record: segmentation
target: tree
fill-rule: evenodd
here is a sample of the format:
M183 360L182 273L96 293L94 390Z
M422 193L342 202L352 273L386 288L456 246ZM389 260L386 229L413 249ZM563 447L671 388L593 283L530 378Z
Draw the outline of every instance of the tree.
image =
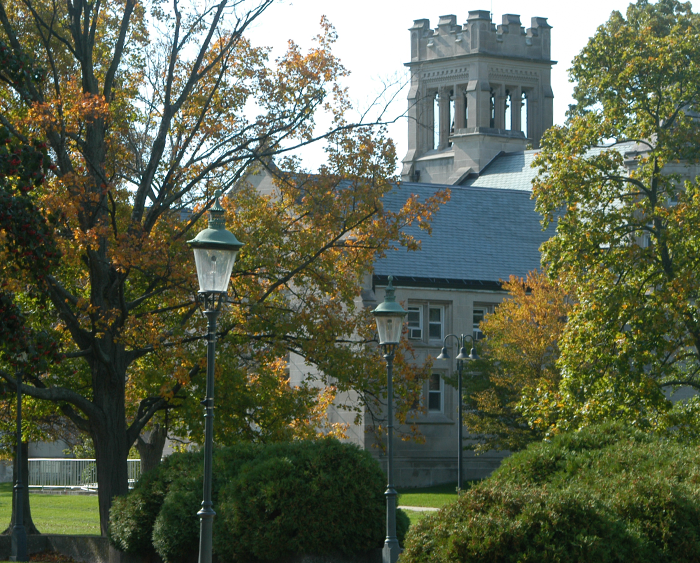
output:
M545 224L557 220L557 234L543 246L543 261L551 277L559 277L576 301L561 342L562 398L568 409L558 426L577 427L605 418L626 419L642 427L674 424L668 416L671 407L662 390L681 385L700 390L700 312L697 301L700 284L700 190L694 175L700 154L700 130L697 117L700 100L700 21L688 3L666 0L653 4L643 0L629 6L625 16L615 11L574 61L570 74L575 85L575 105L571 107L566 125L548 130L535 164L540 167L533 191ZM681 408L696 411L692 401Z
M46 182L36 184L27 196L46 233L31 235L29 251L8 234L23 232L18 214L3 215L2 250L13 260L0 266L14 287L14 305L24 304L28 328L55 342L62 359L32 372L23 390L28 396L56 403L79 429L91 435L95 448L102 534L106 533L111 498L127 493L127 453L153 416L203 389L202 321L195 303L194 269L185 243L199 228L216 188L224 192L230 227L245 244L232 286L230 304L220 323L221 351L232 355L231 373L218 382L251 380L261 373L280 373L279 363L294 350L344 386L360 375L370 382L373 376L352 370L363 366L362 354L353 354L364 315L354 303L359 281L373 259L398 241L414 247L417 243L400 235L400 227L417 219L427 228L429 216L446 194L424 203L408 195L405 208L393 214L382 208L382 195L392 187L395 153L383 130L352 126L344 117L350 107L337 82L346 72L330 50L336 34L325 20L315 46L305 54L292 42L286 54L270 65L266 50L253 47L244 39L244 30L268 8L273 0L228 1L187 6L114 2L18 0L0 4L0 50L11 63L0 67L0 118L12 140L37 139L54 164ZM242 181L256 167L269 166L271 157L321 137L328 139L328 165L310 177L292 157L277 162L277 191L272 198L255 192ZM321 108L333 115L332 129L315 136L314 115ZM10 381L13 373L3 363L0 376Z
M557 363L559 356L558 341L564 329L571 307L570 301L559 284L549 281L545 273L533 270L525 279L512 276L502 286L510 295L482 323L481 328L484 334L482 361L474 370L467 363L468 373L474 373L466 378L467 411L464 419L470 435L478 437L478 442L474 447L475 451L502 450L520 450L533 441L541 440L555 423L561 403L559 388L561 376Z

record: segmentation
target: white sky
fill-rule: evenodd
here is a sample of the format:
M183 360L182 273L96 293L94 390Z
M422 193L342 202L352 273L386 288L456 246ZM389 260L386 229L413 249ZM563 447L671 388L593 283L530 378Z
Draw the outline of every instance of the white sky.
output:
M500 24L503 13L519 14L524 27L529 28L531 17L546 17L552 28L552 57L557 63L552 70L552 87L554 94L554 122L560 124L564 122L573 87L568 81L568 69L574 56L583 48L598 26L605 22L613 10L625 11L630 2L626 0L590 0L583 2L568 0L476 0L467 2L454 0L280 0L263 14L248 35L254 44L273 48L272 58L283 53L288 39L292 39L303 47L311 46L311 38L318 34L321 16L326 15L337 31L339 36L334 51L351 74L345 85L349 86L350 98L360 106L365 105L382 89L384 83L406 70L403 64L410 59L409 28L415 19L429 18L431 27L436 28L439 15L456 14L458 25L466 22L469 10L491 10L494 23ZM406 152L407 123L402 119L390 128L390 134L397 145L397 155L400 162ZM322 153L317 149L303 153L304 164L313 170L321 161ZM402 91L391 109L391 118L399 115L406 110L406 91ZM693 0L694 12L700 7L700 0Z

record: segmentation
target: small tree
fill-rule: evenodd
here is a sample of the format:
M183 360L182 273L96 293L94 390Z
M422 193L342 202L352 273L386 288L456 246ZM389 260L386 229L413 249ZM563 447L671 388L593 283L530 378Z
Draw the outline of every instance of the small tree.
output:
M491 449L517 450L546 435L557 420L561 404L559 389L561 375L557 363L559 356L559 341L571 309L571 303L560 284L550 281L542 271L532 271L524 279L513 276L502 286L510 295L480 324L485 337L483 355L484 359L476 369L469 370L476 375L466 378L466 405L472 409L466 412L464 420L470 434L480 437L475 449L482 452Z

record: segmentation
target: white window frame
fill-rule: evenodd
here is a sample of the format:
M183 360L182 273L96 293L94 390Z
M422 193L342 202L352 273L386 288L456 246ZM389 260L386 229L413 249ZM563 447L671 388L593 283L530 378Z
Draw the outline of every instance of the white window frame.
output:
M444 384L444 379L443 374L433 372L431 375L427 383L426 404L426 409L428 413L444 413L444 398L445 393ZM431 405L430 401L431 395L439 395L439 409L431 409ZM431 390L431 384L434 377L439 377L439 390Z
M427 327L427 340L431 342L443 342L444 337L445 333L445 307L442 305L436 305L428 303L427 306L428 310ZM440 337L432 337L430 329L432 324L433 325L439 324L430 320L430 313L432 309L440 310L440 319L439 323L440 329Z
M477 311L482 311L482 322L488 315L493 313L495 306L494 304L474 304L472 308L472 335L474 340L478 341L483 339L484 337L483 333L479 327L477 323L474 322L474 316Z
M442 344L444 337L447 332L447 319L449 303L422 301L409 302L406 308L409 313L417 313L419 318L417 323L407 324L408 332L408 338L413 341L431 345ZM434 309L439 309L440 313L440 338L430 336L430 330L431 326L435 326L437 322L430 322L430 312Z
M423 340L423 333L424 329L423 324L423 305L410 305L407 307L409 314L416 312L418 313L418 326L412 326L409 320L408 329L408 338L415 340Z

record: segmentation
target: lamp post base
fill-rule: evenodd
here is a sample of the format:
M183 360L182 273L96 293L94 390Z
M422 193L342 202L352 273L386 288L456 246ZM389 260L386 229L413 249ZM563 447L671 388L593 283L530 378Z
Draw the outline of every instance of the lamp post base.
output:
M398 540L386 540L382 552L382 559L383 563L396 563L397 560L402 550L399 545Z
M11 539L11 556L7 559L14 562L29 562L27 544L27 537L25 527L22 525L16 525L13 529Z

